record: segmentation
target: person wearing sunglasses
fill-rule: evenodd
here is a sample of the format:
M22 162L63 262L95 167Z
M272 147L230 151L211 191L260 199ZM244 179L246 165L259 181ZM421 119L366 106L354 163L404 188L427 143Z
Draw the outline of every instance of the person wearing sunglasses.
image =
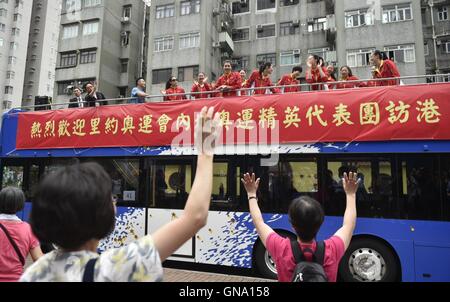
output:
M185 91L182 87L178 86L178 81L176 77L171 77L166 84L166 90L160 92L166 97L164 97L164 101L169 101L186 100L187 98L185 92Z

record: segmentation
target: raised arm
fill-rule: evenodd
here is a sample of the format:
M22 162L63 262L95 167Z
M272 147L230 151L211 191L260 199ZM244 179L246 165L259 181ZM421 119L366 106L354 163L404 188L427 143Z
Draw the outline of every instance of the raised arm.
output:
M242 182L246 188L249 200L249 206L252 219L258 233L259 237L261 241L266 248L266 244L267 238L275 231L265 223L260 209L258 204L257 193L258 187L259 189L260 179L255 180L255 174L249 175L251 174L247 173L242 180Z
M343 185L346 193L347 199L347 204L342 228L337 231L335 235L341 238L344 242L346 251L349 246L351 241L356 224L357 213L356 206L356 192L358 188L360 182L357 178L357 173L350 172L348 176L347 173L344 173Z
M212 191L213 171L213 162L215 142L218 136L219 128L219 116L217 113L213 121L214 107L207 110L206 106L202 111L197 121L195 132L196 143L199 154L197 164L197 169L193 186L185 207L183 215L179 218L169 223L158 230L152 235L156 247L160 255L161 261L165 261L169 257L188 240L195 236L198 231L206 225L211 198Z

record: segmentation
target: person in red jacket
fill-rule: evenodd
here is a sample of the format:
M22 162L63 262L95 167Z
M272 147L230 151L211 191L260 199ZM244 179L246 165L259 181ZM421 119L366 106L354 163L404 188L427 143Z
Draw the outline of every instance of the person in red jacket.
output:
M233 97L237 96L237 90L242 89L242 80L241 75L237 72L233 72L232 65L231 61L224 61L224 73L218 80L215 87L215 90L220 91L219 96L228 97Z
M347 66L343 66L340 70L341 77L338 82L354 81L358 81L360 79L359 78L353 75L351 68ZM358 82L354 83L340 83L336 84L336 89L346 89L367 86L363 83L361 82Z
M162 92L161 90L162 94L167 95L164 97L164 101L172 101L183 100L187 99L184 88L178 86L178 81L176 77L171 77L167 83L166 84L166 90ZM173 95L175 94L181 94L179 95Z
M300 83L299 78L304 69L300 66L295 66L292 70L291 74L284 75L278 83L278 86L283 86L300 85ZM293 87L283 87L284 93L291 93L300 92L301 90L301 86L295 86Z
M199 73L197 81L195 81L192 87L191 92L194 93L199 93L201 94L194 94L192 95L193 99L205 99L210 97L212 95L209 93L201 93L203 92L209 92L213 90L211 86L208 82L208 78L206 76L202 71L201 73Z
M327 69L323 65L323 59L316 55L310 55L307 61L308 69L306 73L306 82L311 85L311 90L315 91L324 89L324 85L318 84L319 83L327 83L329 77Z
M376 68L375 71L375 79L395 78L399 78L400 74L396 65L393 61L389 60L385 54L379 50L375 50L371 56L371 60ZM399 79L393 79L389 80L380 81L381 83L375 86L392 86L399 85Z
M336 82L335 69L334 65L330 65L327 67L328 77L328 84L326 85L329 91L330 90L334 90L336 85L335 84L331 84L329 83Z
M267 87L264 89L256 89L254 92L255 95L266 95L269 89L273 94L281 93L278 88L266 88L274 86L270 78L273 71L272 63L266 62L260 66L260 69L254 71L245 85L245 88L251 88L253 85L255 88L262 87Z

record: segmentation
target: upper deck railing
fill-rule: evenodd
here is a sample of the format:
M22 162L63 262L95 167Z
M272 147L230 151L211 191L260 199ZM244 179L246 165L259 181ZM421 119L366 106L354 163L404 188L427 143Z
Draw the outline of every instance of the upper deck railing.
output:
M228 92L236 92L238 97L247 97L253 95L255 91L268 90L276 88L280 89L282 94L294 93L292 92L283 92L287 88L292 88L299 87L301 91L296 93L318 92L317 90L313 90L312 87L322 86L327 85L335 87L341 84L349 85L354 83L356 87L349 88L335 89L342 91L348 91L357 88L379 87L384 85L378 85L375 83L381 83L387 81L396 81L400 85L405 86L421 84L425 84L432 85L438 83L450 82L450 74L435 74L433 75L403 76L396 78L391 78L369 79L350 81L339 81L324 83L305 84L262 87L257 87L236 89L225 91ZM181 94L170 94L164 95L162 94L145 96L146 102L156 103L161 102L171 102L163 100L170 97L186 97L186 100L206 100L210 98L205 99L195 98L198 95L208 95L221 94L223 91L213 90L214 91L198 92L189 92ZM67 102L69 103L57 103L38 105L16 107L11 110L31 111L42 108L46 110L56 110L65 109L73 103ZM105 104L118 106L129 105L128 101L137 99L135 97L128 97L126 98L113 98L98 100ZM319 91L335 90L333 89L321 89ZM214 96L213 98L224 98L221 96ZM371 83L371 85L366 84Z

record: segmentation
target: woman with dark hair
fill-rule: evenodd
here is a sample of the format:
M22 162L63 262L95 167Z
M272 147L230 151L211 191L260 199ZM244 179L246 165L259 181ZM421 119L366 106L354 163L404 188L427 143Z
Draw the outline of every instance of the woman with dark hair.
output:
M266 62L260 66L260 69L254 71L244 86L246 88L251 88L253 85L255 88L262 87L267 87L264 89L256 89L254 92L255 95L263 95L268 94L268 89L274 94L280 93L280 90L277 88L268 88L274 86L270 78L270 77L273 72L272 63Z
M178 86L178 81L176 77L170 77L166 84L166 90L160 92L166 97L164 97L164 101L170 101L185 100L187 99L184 88Z
M12 187L7 187L0 192L0 282L17 282L22 274L27 256L30 254L33 261L37 261L43 254L41 250L39 242L33 233L29 224L20 220L15 214L23 210L25 202L25 198L24 194L20 189Z
M341 78L340 76L339 82L352 81L358 81L359 79L358 77L354 76L350 67L346 66L342 66L340 70ZM358 83L340 83L336 85L336 89L346 89L351 88L362 87L366 86L365 84L361 82L356 82Z
M374 79L387 79L392 78L392 80L375 81L378 83L372 86L393 86L401 84L398 79L394 79L400 77L399 71L396 65L393 61L389 60L385 53L375 49L371 56L371 61L374 67L373 74Z
M307 62L308 69L306 72L306 82L311 85L311 90L315 91L324 89L324 85L321 83L328 83L329 75L327 69L323 66L324 64L323 59L316 55L309 55Z
M326 85L329 91L335 89L335 85L329 83L336 82L337 80L335 74L335 66L330 64L331 65L327 66L327 71L329 76L328 77L328 84Z
M192 97L194 99L205 99L210 97L212 95L209 93L202 93L205 92L209 92L213 90L211 86L208 82L208 78L206 77L205 73L201 72L198 76L197 81L195 81L192 87L191 92L194 93L200 93L198 94L193 94Z
M214 149L221 126L218 112L214 116L214 108L208 109L204 107L196 121L195 134L198 153L197 169L194 182L183 213L179 218L154 231L153 235L148 235L124 247L107 251L100 255L96 253L100 241L113 231L115 224L115 207L112 192L111 179L102 166L96 163L78 164L62 168L48 175L38 187L31 214L31 226L38 238L45 242L52 242L59 248L46 255L29 268L21 278L22 282L133 282L162 281L163 274L162 263L206 225L212 193Z

